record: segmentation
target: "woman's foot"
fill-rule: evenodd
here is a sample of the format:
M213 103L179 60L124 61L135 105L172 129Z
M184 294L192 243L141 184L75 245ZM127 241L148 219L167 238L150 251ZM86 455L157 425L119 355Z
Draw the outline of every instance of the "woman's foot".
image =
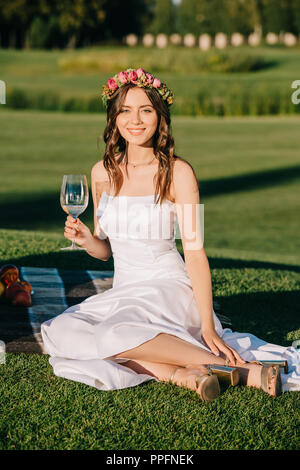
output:
M176 385L186 387L192 390L195 390L199 395L202 401L212 401L220 395L220 389L218 379L215 375L211 375L205 367L201 366L197 366L197 368L185 368L183 367L175 368L170 378L171 382Z

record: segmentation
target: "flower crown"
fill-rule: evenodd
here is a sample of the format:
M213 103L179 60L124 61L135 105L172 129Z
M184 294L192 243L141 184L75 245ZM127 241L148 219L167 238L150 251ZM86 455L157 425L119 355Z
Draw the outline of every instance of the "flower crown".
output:
M102 87L102 100L105 107L107 108L107 100L111 99L115 91L122 86L129 83L133 83L139 87L144 87L152 88L156 89L164 101L165 100L169 106L173 103L173 94L171 90L163 83L157 78L152 75L153 74L148 73L142 68L135 69L129 68L129 69L122 71L114 76L108 80L107 85L105 83Z

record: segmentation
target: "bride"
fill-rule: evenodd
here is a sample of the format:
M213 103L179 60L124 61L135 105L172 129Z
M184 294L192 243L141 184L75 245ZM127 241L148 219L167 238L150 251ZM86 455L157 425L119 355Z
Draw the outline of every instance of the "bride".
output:
M171 134L169 109L173 101L172 91L156 77L140 68L123 71L111 78L103 88L102 98L107 108L107 122L104 134L106 148L103 160L96 163L92 169L91 179L94 208L94 233L80 220L67 216L64 236L82 246L89 255L106 262L113 255L115 268L113 287L105 292L90 297L80 304L70 307L60 315L42 324L42 335L45 347L56 375L88 384L102 390L118 389L137 385L148 380L166 381L195 390L203 401L211 401L220 395L219 379L225 374L235 378L231 385L238 383L262 389L271 396L277 396L283 391L300 389L300 363L298 350L268 343L248 333L239 333L223 328L213 309L211 276L208 260L202 243L201 226L199 222L199 195L197 179L194 170L188 162L174 154L174 140ZM156 239L137 232L138 222L151 229L157 225L156 213L160 210L169 213L172 231L177 220L180 230L185 262L176 248L174 231L168 236L161 235ZM193 238L187 233L186 226L195 228ZM124 222L134 228L130 234L124 228ZM278 364L278 360L285 361L285 374Z

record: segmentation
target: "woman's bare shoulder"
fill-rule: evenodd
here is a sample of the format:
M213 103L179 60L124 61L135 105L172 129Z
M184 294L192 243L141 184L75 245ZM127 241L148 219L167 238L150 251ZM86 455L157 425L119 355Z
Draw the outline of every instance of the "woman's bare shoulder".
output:
M181 157L177 157L174 163L173 175L174 191L176 195L185 192L192 190L193 191L198 192L198 182L196 174L194 169L192 165L187 161Z
M109 181L109 176L107 171L105 167L104 166L104 161L103 159L99 161L92 167L91 174L93 179L100 182ZM119 154L115 156L116 161L119 158L120 154Z
M107 172L103 164L103 160L100 160L92 167L91 174L93 180L95 181L102 182L107 181L109 180Z
M174 171L179 172L182 170L184 170L188 171L188 169L194 171L193 167L192 166L188 161L181 157L177 156L176 157L174 160Z
M176 180L191 179L195 178L197 179L195 171L193 167L189 162L184 159L180 157L176 157L175 162L174 160L173 175L173 181L176 182Z

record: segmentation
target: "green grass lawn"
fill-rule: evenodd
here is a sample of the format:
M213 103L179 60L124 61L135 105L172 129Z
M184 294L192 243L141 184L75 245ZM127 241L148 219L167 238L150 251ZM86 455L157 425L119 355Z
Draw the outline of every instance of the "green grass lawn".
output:
M205 235L204 245L211 266L214 298L219 300L223 312L232 319L232 330L252 333L270 342L287 346L296 338L300 338L299 319L300 292L299 189L300 173L298 143L300 117L202 119L177 116L172 122L177 154L191 162L199 179L201 201L204 205ZM0 449L274 449L299 449L297 430L300 394L296 392L286 393L274 400L259 390L239 386L227 388L219 399L207 405L201 402L195 393L169 384L148 383L129 389L101 392L91 387L54 376L46 355L7 354L5 365L0 365ZM1 206L0 253L1 264L12 262L20 266L47 266L94 269L113 269L113 259L105 263L81 253L63 253L58 249L70 243L63 236L64 214L59 205L59 194L62 175L66 173L85 173L89 178L91 166L102 157L103 146L97 151L97 138L104 130L104 115L50 113L34 111L17 111L0 108L2 138L0 202ZM92 203L81 219L92 228Z
M67 450L86 449L124 450L211 449L217 450L226 449L297 449L297 414L299 410L299 393L288 393L274 400L259 390L243 387L229 387L220 398L208 404L202 403L196 393L170 384L149 382L133 388L114 391L99 391L91 387L54 376L48 363L47 356L18 354L8 356L6 365L1 367L1 379L0 383L1 397L0 408L1 414L0 449L63 449Z

